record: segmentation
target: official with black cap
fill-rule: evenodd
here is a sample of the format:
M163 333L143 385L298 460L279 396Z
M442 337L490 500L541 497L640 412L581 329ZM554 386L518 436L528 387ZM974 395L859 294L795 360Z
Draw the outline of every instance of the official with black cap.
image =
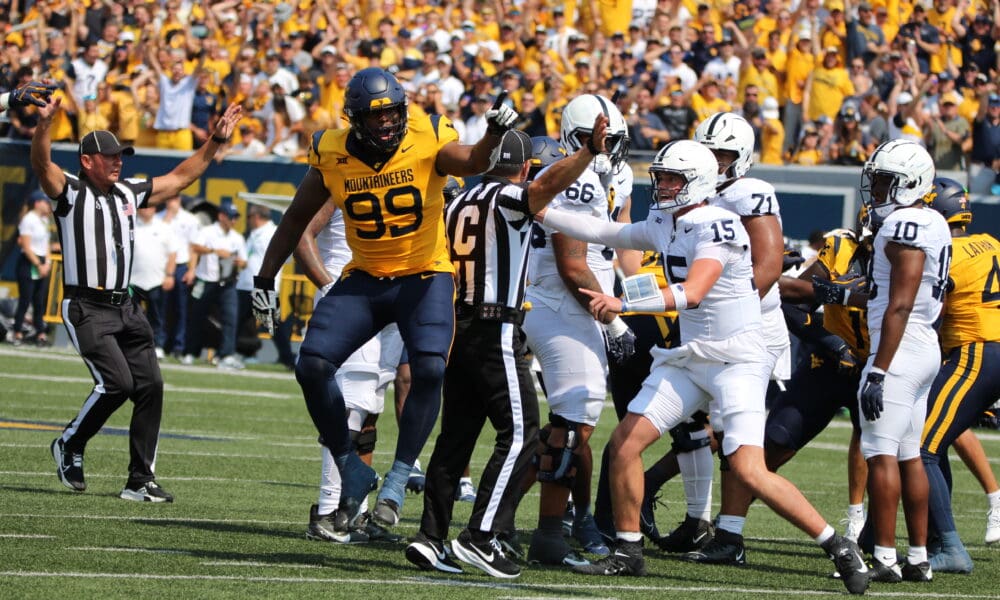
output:
M427 471L423 513L419 533L406 550L407 560L423 569L460 574L462 568L441 550L448 534L456 488L487 418L496 430L495 448L479 480L479 487L469 524L450 545L455 557L497 578L518 577L521 569L505 555L501 541L512 533L521 483L537 447L538 405L520 327L524 313L523 300L533 214L545 207L557 194L576 181L596 154L603 151L608 118L601 114L594 123L594 138L576 153L551 165L530 183L526 182L531 165L532 145L529 136L515 129L507 132L502 139L494 166L479 184L461 194L446 206L446 221L451 257L456 269L456 333L445 375L441 428Z
M123 499L144 502L171 502L174 498L155 482L154 467L163 402L163 383L156 358L153 333L139 305L132 300L129 288L134 254L134 233L137 209L157 206L195 181L210 164L217 150L226 143L241 116L240 105L231 105L222 116L210 141L164 176L121 179L122 155L134 155L134 148L122 145L112 132L101 130L86 134L79 146L80 171L75 175L61 170L51 159L51 122L61 100L48 99L38 110L38 122L31 145L31 164L43 190L55 203L55 213L63 254L64 299L61 306L63 320L71 341L90 370L95 383L80 411L50 446L60 481L74 491L85 491L83 459L86 443L98 432L110 416L130 398L134 406L129 432L130 463L127 481L119 496Z

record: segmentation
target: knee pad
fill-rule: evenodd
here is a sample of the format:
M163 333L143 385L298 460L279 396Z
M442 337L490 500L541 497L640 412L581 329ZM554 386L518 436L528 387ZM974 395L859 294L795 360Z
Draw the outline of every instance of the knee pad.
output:
M538 481L545 483L555 483L571 489L574 483L579 459L575 451L579 443L578 429L582 424L566 420L558 415L550 414L550 420L551 430L540 436L541 446L541 453L536 456L536 464L538 468ZM565 430L565 442L557 446L552 443L552 430Z
M687 452L691 452L710 445L712 441L704 433L704 424L691 421L679 425L670 430L669 433L672 439L672 450L679 454Z

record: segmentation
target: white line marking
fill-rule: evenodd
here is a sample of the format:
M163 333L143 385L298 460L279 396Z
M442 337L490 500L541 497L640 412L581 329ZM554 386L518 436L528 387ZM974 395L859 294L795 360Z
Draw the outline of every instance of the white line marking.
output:
M250 561L229 561L222 560L218 561L205 561L198 563L204 566L233 567L263 567L311 569L315 569L324 568L320 565L296 563L274 563Z
M183 555L192 556L193 552L171 549L149 548L115 547L69 547L68 550L72 550L92 552L136 553L160 554Z
M398 585L407 586L416 583L427 585L486 589L523 590L539 589L550 590L555 587L573 590L613 590L629 591L703 593L724 592L729 593L806 596L834 596L841 597L845 594L842 589L828 591L805 589L759 588L743 588L727 586L703 586L621 585L607 581L602 584L560 584L554 583L520 584L489 583L454 579L441 579L425 577L405 577L397 580L302 577L275 577L211 575L163 575L144 573L113 573L0 571L0 577L41 578L83 578L106 579L187 581L237 581L261 583L325 584L354 585ZM909 591L901 593L881 592L872 595L913 598L976 599L996 598L996 595L982 595L943 593L916 593Z
M4 533L0 534L0 538L30 539L55 539L55 536L51 535L37 534L22 534Z
M168 399L172 402L198 402L198 400L179 395L186 394L205 394L249 398L261 398L285 400L302 400L301 394L288 394L259 391L247 392L230 389L191 387L182 387L165 383L164 390L171 395ZM83 377L57 376L45 375L45 382L62 383L75 383L93 385L93 379ZM5 379L38 381L38 375L32 374L25 374L5 373L0 376L0 380ZM61 388L54 390L43 392L47 395L79 395L78 391Z

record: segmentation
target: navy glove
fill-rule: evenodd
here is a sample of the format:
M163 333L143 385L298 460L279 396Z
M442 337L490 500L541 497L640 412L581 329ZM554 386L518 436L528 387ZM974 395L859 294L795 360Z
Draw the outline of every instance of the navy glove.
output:
M12 108L33 105L42 107L46 105L46 101L49 97L59 86L55 84L47 84L36 81L32 81L12 91L9 97L9 106Z
M858 366L857 362L850 348L846 343L837 350L837 370L840 375L848 375L855 371Z
M884 408L883 403L884 384L885 372L878 368L872 367L867 376L859 395L861 410L866 420L871 422L877 420L880 416Z
M636 352L636 337L633 331L622 321L618 327L616 324L610 324L604 328L604 334L606 351L609 358L619 365L625 364ZM624 329L620 328L624 325Z
M830 304L847 305L850 295L865 292L867 288L867 278L856 274L847 274L833 281L813 275L812 280L815 300L822 304Z

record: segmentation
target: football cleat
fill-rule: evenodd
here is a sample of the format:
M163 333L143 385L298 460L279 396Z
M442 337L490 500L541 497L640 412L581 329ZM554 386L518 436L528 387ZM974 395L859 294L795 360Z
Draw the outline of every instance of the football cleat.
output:
M907 559L904 563L901 569L902 580L910 582L927 583L932 581L933 577L932 567L928 561L924 561L918 564L911 564Z
M685 553L700 550L713 540L715 529L711 522L687 515L684 521L680 523L678 527L666 536L660 538L656 542L661 551L673 553Z
M706 564L716 564L738 566L746 565L746 552L742 535L737 534L721 529L717 529L713 538L700 549L691 551L683 555L682 560Z
M835 533L834 536L825 542L822 546L834 563L835 567L848 591L853 594L864 594L869 584L869 569L863 560L857 544Z
M128 483L121 492L119 498L127 500L141 502L164 503L170 503L174 500L173 496L154 481L150 481L143 483Z
M51 445L51 452L57 467L57 474L61 482L70 489L76 491L84 491L86 488L86 483L84 478L83 459L83 452L77 453L66 451L64 443L61 438L56 438Z
M877 560L873 560L869 567L869 580L882 583L898 583L902 582L902 574L898 562L891 565L887 565Z
M642 542L628 542L621 540L617 540L614 545L614 550L607 556L591 564L575 566L572 572L590 575L615 576L646 576L646 570L642 550Z
M537 528L533 533L528 552L528 562L532 564L538 564L558 566L568 566L572 567L590 563L590 562L571 549L561 532L547 532Z
M603 537L598 529L595 521L593 515L586 513L579 520L573 523L571 532L573 538L579 542L584 551L601 556L606 556L610 554L610 550L605 542Z
M306 531L306 538L315 541L327 541L337 543L363 543L369 541L367 534L360 530L338 531L335 525L334 513L323 515L318 515L318 504L313 504L310 509L309 524Z
M385 498L378 500L372 513L374 522L385 527L392 527L398 524L399 520L399 508L395 501Z

